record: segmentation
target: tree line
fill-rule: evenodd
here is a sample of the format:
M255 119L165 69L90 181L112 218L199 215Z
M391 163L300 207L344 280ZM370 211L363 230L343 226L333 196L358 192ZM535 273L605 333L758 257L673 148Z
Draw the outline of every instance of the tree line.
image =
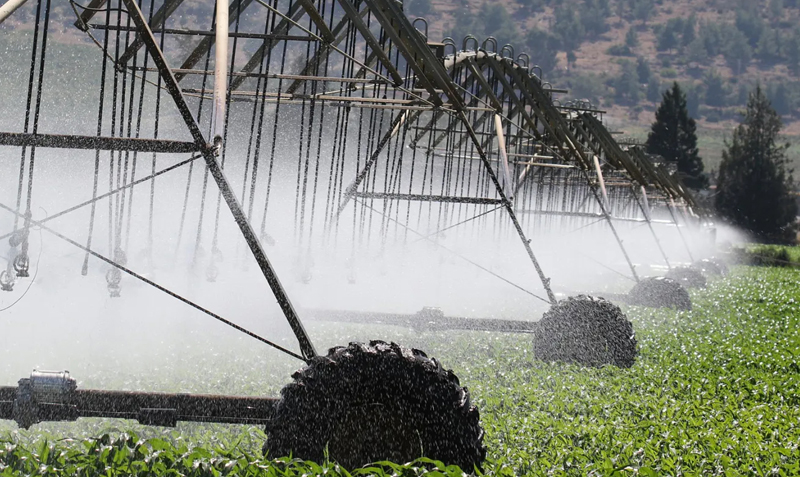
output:
M793 193L793 178L786 154L789 144L780 141L782 121L762 87L758 85L748 95L747 106L740 123L733 131L731 140L727 141L712 193L711 204L720 218L746 231L760 240L794 243L795 238L798 207ZM699 192L709 187L709 176L698 153L695 121L689 116L686 95L676 81L663 95L645 145L647 152L661 156L677 164L677 173L685 185Z

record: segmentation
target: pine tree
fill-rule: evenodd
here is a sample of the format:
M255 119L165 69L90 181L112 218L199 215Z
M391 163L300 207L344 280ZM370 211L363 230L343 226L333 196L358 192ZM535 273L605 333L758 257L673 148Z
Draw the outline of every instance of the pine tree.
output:
M554 69L558 63L557 57L559 42L555 36L539 28L533 27L528 32L526 36L526 44L531 52L530 58L532 63L541 67L543 73L548 73Z
M656 112L656 120L652 125L646 144L647 152L660 155L667 160L677 162L678 171L685 184L689 187L696 189L705 188L708 184L708 178L703 172L704 167L702 160L698 155L695 121L688 114L686 97L677 82L674 82L672 88L664 92L661 103Z
M611 13L608 0L584 0L579 10L579 14L580 22L586 34L592 37L596 37L608 31L608 27L606 19Z
M637 104L640 99L640 87L637 73L635 65L630 60L622 60L620 63L620 75L612 82L615 90L615 96L618 101L625 102L633 105Z
M777 21L780 20L784 13L784 0L770 0L769 4L769 8L770 16L773 21Z
M712 69L707 71L704 81L706 87L705 102L708 106L721 107L725 106L727 93L725 88L725 84L722 78L715 70Z
M635 5L633 8L633 13L635 18L642 21L643 23L647 23L653 12L654 8L654 0L636 0Z
M636 70L637 72L639 83L645 84L650 82L651 76L651 71L647 62L644 57L638 57L637 60Z
M675 31L669 23L664 26L660 32L657 37L657 51L665 51L670 50L678 46L678 40L675 34Z
M756 55L763 63L775 63L781 61L782 39L780 32L777 30L765 30L757 44Z
M658 80L654 75L651 75L650 80L647 85L646 97L648 101L655 103L659 99L661 88L660 82Z
M636 31L635 27L631 26L628 30L625 37L625 45L629 48L636 48L639 44L638 35Z
M492 36L498 40L499 46L508 43L514 42L518 35L515 24L505 7L501 3L487 2L481 6L478 18L475 25L484 38Z
M572 63L569 59L570 53L574 58L574 51L580 48L582 42L585 34L582 24L579 22L574 10L570 5L565 6L563 5L555 8L555 23L553 27L553 32L559 40L563 49L567 52L568 58L568 63Z
M763 239L776 240L793 239L792 226L797 214L797 206L790 193L792 178L786 167L787 162L786 151L789 144L778 144L778 135L782 126L781 120L761 88L757 86L755 91L750 94L742 123L734 130L732 141L728 143L720 166L715 205L721 217Z
M696 16L693 14L684 22L681 37L681 47L688 47L696 38L696 33L695 33L697 22Z
M708 59L708 53L702 38L697 38L689 44L688 48L687 57L690 62L701 63L705 63Z
M724 47L723 54L728 64L734 71L737 75L744 71L752 58L752 50L745 35L738 30L733 30L730 34Z

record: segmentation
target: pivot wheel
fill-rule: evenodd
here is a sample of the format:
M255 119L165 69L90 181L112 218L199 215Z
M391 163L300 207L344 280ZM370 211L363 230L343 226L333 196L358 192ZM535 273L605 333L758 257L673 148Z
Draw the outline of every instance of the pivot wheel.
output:
M461 467L465 472L471 472L483 462L486 453L477 408L471 404L468 389L459 385L458 377L421 351L382 341L372 341L368 344L358 343L330 349L327 355L314 358L307 366L293 374L294 382L284 387L273 417L266 427L267 440L263 451L271 457L289 456L319 462L323 460L327 449L328 457L346 468L352 469L383 460L404 463L423 456Z
M560 361L598 367L608 364L626 368L631 367L634 363L637 352L636 341L632 325L618 306L602 298L581 295L560 301L544 314L534 336L534 354L539 359L547 361Z
M628 300L630 304L658 308L675 308L681 310L691 310L691 301L688 293L684 287L676 281L666 277L650 277L641 279L629 292Z
M691 266L702 271L705 273L710 274L723 276L727 275L728 271L728 267L723 261L713 258L707 258L696 261Z
M705 288L707 283L706 279L701 270L691 267L677 267L668 271L665 275L666 277L676 281L685 287L692 288Z

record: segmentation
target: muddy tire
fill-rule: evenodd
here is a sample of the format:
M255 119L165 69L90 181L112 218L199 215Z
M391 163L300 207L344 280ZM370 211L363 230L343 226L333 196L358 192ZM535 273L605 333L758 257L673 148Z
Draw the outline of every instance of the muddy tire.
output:
M330 349L327 355L314 358L307 366L293 374L294 382L284 387L273 417L266 427L267 440L263 451L271 458L291 455L296 458L318 462L323 461L326 448L330 459L351 470L381 460L404 463L423 456L461 467L465 472L471 472L484 461L486 453L477 408L471 404L468 389L460 386L458 378L434 359L429 358L421 351L382 341L372 341L368 344L358 343Z
M602 298L581 295L560 301L544 314L534 336L534 353L537 358L546 361L560 361L598 367L609 364L628 369L634 364L637 353L636 340L631 322L626 317L619 307Z
M677 267L668 271L664 276L676 281L686 288L705 288L707 284L707 281L701 270L691 267Z
M640 280L629 293L628 300L629 304L657 308L675 308L679 310L691 310L691 300L687 291L681 284L669 278L663 277L648 277Z

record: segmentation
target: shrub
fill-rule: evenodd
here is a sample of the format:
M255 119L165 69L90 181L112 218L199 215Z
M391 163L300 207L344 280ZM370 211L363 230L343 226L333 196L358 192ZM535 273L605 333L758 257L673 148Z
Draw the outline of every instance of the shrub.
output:
M626 45L620 44L616 44L609 47L606 51L607 54L615 56L633 56L631 49Z
M714 109L710 109L707 113L705 117L706 121L713 123L716 123L722 120L720 113L718 111Z
M739 263L754 266L777 267L787 267L799 264L793 260L787 248L779 246L760 245L747 249L734 249L734 255Z
M660 71L660 74L662 78L673 78L677 77L677 71L673 68L669 67L671 68L665 68Z

